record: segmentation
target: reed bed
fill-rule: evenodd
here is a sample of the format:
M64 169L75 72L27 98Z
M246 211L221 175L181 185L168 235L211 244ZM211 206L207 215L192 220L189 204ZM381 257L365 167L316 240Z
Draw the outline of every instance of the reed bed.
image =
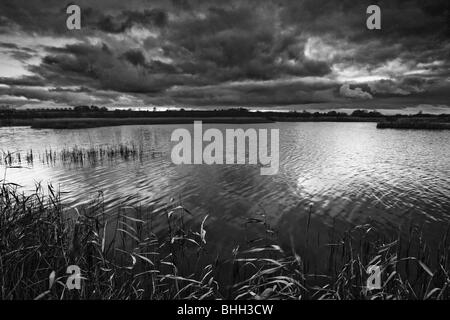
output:
M203 217L196 223L191 223L195 217L180 203L175 201L163 206L135 207L120 207L115 214L105 214L101 192L88 204L72 208L66 207L61 200L60 193L51 186L45 188L38 186L33 194L24 194L18 186L3 182L0 191L0 277L1 299L260 299L449 299L449 247L446 233L433 255L421 235L420 230L412 226L406 238L400 235L388 240L369 225L358 226L346 232L324 248L329 254L328 271L324 274L314 274L309 267L308 255L291 248L281 247L269 237L260 247L245 243L228 253L213 252L215 246L208 246L208 217ZM383 272L382 289L367 291L366 285L368 265L378 265ZM82 286L80 290L68 290L65 285L67 278L66 269L68 265L78 265L82 271ZM266 221L253 221L272 231ZM302 231L312 235L307 222Z
M16 167L25 165L32 166L36 161L42 164L53 165L57 163L80 165L90 165L100 163L107 161L122 160L137 160L141 161L146 157L156 158L162 156L164 152L152 150L145 150L144 146L133 144L124 144L84 147L74 146L70 148L63 148L59 150L46 149L38 152L32 149L25 151L18 151L14 152L7 150L0 153L0 163L6 167Z

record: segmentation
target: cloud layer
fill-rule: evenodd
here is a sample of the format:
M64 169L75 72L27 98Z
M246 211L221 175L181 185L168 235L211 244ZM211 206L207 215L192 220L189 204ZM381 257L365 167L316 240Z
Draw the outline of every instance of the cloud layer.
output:
M65 10L68 4L57 0L13 1L0 0L0 104L23 105L66 105L93 104L111 106L164 106L203 107L232 106L306 108L346 108L350 107L392 109L412 108L429 105L445 110L450 101L450 28L448 19L449 1L436 0L427 4L420 0L377 1L382 11L382 30L369 31L366 27L366 8L372 1L293 0L197 1L183 0L161 1L131 0L126 2L116 0L76 1L82 11L82 30L67 30Z

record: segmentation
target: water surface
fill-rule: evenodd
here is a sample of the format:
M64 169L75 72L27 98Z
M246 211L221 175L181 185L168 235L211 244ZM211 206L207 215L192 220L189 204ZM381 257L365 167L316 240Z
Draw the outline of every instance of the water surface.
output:
M0 149L25 152L32 148L35 155L46 150L58 151L64 148L102 146L133 143L143 146L146 155L140 160L126 160L120 159L93 164L73 165L56 162L49 164L36 161L26 169L8 169L5 174L8 181L18 183L31 190L36 182L51 183L65 192L65 201L72 204L83 202L102 190L107 209L126 204L146 206L156 200L161 204L177 198L195 216L190 219L200 221L208 214L208 237L216 247L228 249L240 243L266 237L265 233L247 224L247 218L257 218L267 221L276 232L282 243L289 243L292 237L296 243L303 243L307 218L311 212L311 234L317 235L317 248L325 244L331 227L342 230L364 223L374 223L383 231L393 230L411 221L428 226L428 238L437 237L450 220L450 131L394 130L377 130L374 123L324 123L285 123L241 125L213 125L219 128L280 128L280 169L278 175L261 177L259 167L251 165L173 165L170 156L171 147L170 134L181 125L122 126L75 130L36 130L22 127L0 128ZM153 151L162 152L157 156L152 156ZM192 125L185 125L190 131ZM204 125L205 130L212 125Z

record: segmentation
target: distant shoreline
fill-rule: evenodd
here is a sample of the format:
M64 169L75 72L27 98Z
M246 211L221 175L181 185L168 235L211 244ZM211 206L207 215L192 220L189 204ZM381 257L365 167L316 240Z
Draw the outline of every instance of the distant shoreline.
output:
M450 130L450 123L446 122L428 121L418 120L404 119L400 119L396 121L382 121L377 123L377 129L407 129L428 130Z
M110 126L133 125L147 125L170 124L190 124L197 120L201 120L205 123L228 123L232 124L247 123L267 123L274 122L264 118L254 118L212 117L202 119L187 117L173 117L171 118L65 118L43 119L33 119L25 122L25 123L35 129L80 129Z
M201 121L205 123L240 124L286 122L376 122L380 121L380 118L348 118L326 117L304 118L270 117L272 118L258 117L161 117L151 118L146 118L54 118L46 119L42 118L22 119L9 119L7 123L3 120L0 120L0 127L25 126L35 129L83 129L110 126L133 125L151 125L174 124L191 124L195 121Z
M369 111L357 110L350 115L334 111L325 113L313 112L277 112L263 111L251 112L245 109L215 110L208 110L204 111L194 110L162 111L144 111L122 110L107 111L96 107L85 107L81 108L54 110L50 109L28 110L16 110L12 109L0 110L0 127L15 126L29 126L36 129L81 129L110 126L131 125L185 124L191 124L196 120L206 123L248 124L255 123L294 122L376 122L378 128L411 129L450 129L450 115L436 115L424 114L387 116L375 111Z

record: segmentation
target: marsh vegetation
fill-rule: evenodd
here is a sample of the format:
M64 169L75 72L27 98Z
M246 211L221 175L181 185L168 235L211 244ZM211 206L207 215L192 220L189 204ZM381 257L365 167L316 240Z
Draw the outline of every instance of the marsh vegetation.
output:
M24 151L17 151L3 150L0 153L0 164L2 164L7 168L21 168L22 165L27 166L31 166L36 162L43 164L50 165L61 163L67 165L81 165L85 164L90 165L118 160L137 160L142 161L147 158L153 158L162 156L164 152L153 150L145 150L142 145L131 143L123 143L119 144L84 147L78 146L66 147L56 150L51 148L38 151L31 149Z
M450 292L448 232L443 235L438 247L433 253L422 237L420 228L411 225L406 238L400 233L390 239L380 235L375 228L369 225L355 226L321 249L328 252L328 273L316 274L309 267L308 256L291 248L281 248L273 237L267 237L263 243L255 247L250 243L244 243L227 253L211 252L208 246L208 216L204 217L198 224L189 224L185 217L192 214L177 201L161 207L119 207L115 215L105 215L101 193L91 202L82 206L66 208L58 191L50 185L46 187L38 186L32 194L24 194L17 185L4 183L0 187L0 216L1 242L0 249L1 299L261 299L449 299ZM65 283L67 265L80 265L83 278L81 290L67 290ZM382 289L366 291L367 269L369 265L379 265L383 273ZM165 219L165 227L158 231L154 226L157 217ZM263 219L252 222L263 225L269 233L271 229ZM308 221L302 231L313 238Z

